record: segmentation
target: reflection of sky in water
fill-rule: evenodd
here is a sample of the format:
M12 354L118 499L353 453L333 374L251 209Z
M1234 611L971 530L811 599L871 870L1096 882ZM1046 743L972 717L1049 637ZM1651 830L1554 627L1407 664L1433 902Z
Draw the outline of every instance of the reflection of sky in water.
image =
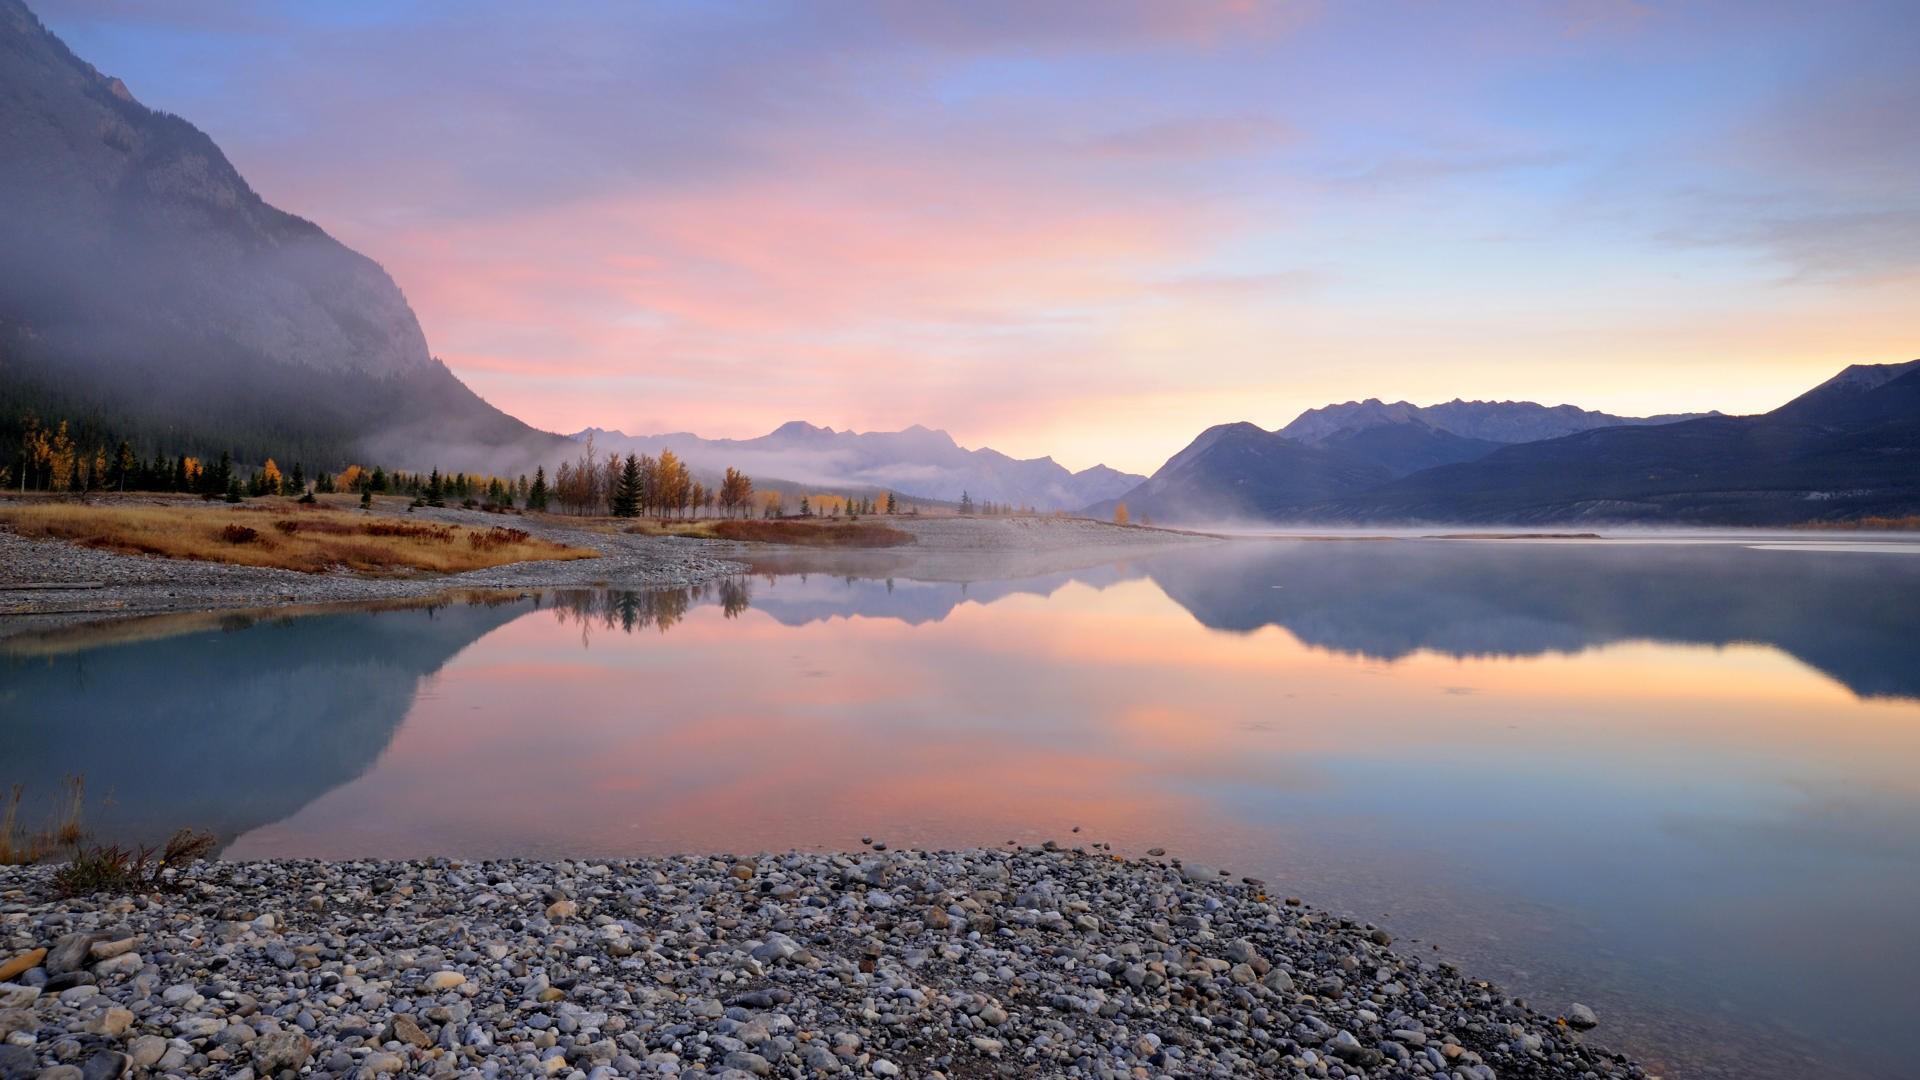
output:
M1600 1009L1610 1036L1656 1057L1672 1075L1801 1075L1795 1056L1813 1046L1852 1048L1862 1075L1898 1075L1885 1032L1920 1011L1920 938L1908 913L1920 905L1920 589L1920 560L1693 546L1626 547L1262 543L1008 581L933 582L823 574L744 579L692 595L566 595L490 608L318 617L76 653L6 668L12 701L73 716L132 716L153 740L232 766L216 782L251 810L230 815L231 856L611 853L849 845L866 833L900 844L955 846L1052 837L1165 847L1392 927L1411 948L1431 943L1551 1007L1578 998ZM26 730L33 769L78 769L107 735L84 725ZM161 789L124 810L172 820L205 808ZM1729 1050L1734 1035L1765 1048L1753 1058Z

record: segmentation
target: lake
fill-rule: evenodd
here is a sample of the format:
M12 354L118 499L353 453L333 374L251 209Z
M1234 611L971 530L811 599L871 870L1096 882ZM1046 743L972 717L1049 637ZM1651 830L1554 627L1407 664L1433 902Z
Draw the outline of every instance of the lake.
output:
M1274 891L1388 926L1403 947L1454 960L1550 1011L1581 1000L1602 1016L1596 1037L1671 1077L1711 1077L1914 1076L1910 1029L1920 1005L1920 559L1909 544L1833 542L1246 541L1081 567L917 567L910 553L768 561L757 573L692 590L555 592L373 610L174 616L0 642L0 782L25 782L30 816L65 774L85 774L89 825L100 839L153 840L183 824L215 829L227 858L601 855L855 847L865 835L898 846L976 846L1052 839L1140 854L1150 847L1267 880Z

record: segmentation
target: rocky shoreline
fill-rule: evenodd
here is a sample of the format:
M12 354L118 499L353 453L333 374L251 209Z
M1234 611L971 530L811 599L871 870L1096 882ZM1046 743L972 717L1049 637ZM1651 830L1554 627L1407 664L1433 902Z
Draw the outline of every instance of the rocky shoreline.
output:
M1328 915L1200 866L1047 847L945 852L889 851L589 861L209 862L180 875L175 890L127 899L54 900L49 867L0 870L0 1079L81 1080L122 1075L259 1079L267 1076L608 1077L1252 1077L1641 1078L1642 1068L1583 1041L1593 1016L1571 1005L1567 1020L1540 1014L1446 964L1394 951L1386 931Z

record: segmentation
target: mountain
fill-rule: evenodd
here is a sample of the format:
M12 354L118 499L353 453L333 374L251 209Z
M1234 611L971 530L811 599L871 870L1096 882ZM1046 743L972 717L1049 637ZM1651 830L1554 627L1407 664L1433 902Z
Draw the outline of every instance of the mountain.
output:
M1202 523L1232 520L1328 524L1619 522L1760 525L1920 512L1920 361L1891 365L1856 365L1769 414L1750 417L1703 414L1637 418L1521 402L1455 402L1425 407L1372 400L1311 410L1275 433L1244 423L1210 428L1135 490L1087 510L1105 516L1116 500L1157 521Z
M1437 466L1474 460L1504 445L1542 440L1602 427L1663 424L1696 418L1705 414L1676 414L1638 418L1581 409L1572 405L1546 406L1531 402L1489 402L1460 400L1422 407L1403 401L1387 404L1376 398L1308 410L1278 432L1283 436L1352 455L1388 467L1397 477Z
M1744 417L1714 416L1659 426L1598 428L1554 439L1505 447L1475 461L1430 469L1298 510L1311 519L1363 522L1490 522L1524 524L1597 521L1691 524L1766 525L1920 513L1920 361L1889 365L1857 365L1768 414Z
M855 433L792 420L766 435L748 439L705 439L688 432L636 436L592 427L572 436L576 441L592 437L597 451L658 455L662 449L671 449L697 471L716 473L729 465L754 476L823 487L883 489L932 500L957 501L964 492L974 499L1047 510L1076 508L1121 494L1145 478L1098 465L1074 473L1047 457L1020 460L987 448L971 450L960 447L948 433L916 425L900 431Z
M120 83L77 58L17 0L0 0L0 208L0 403L11 423L24 409L84 421L90 416L151 450L210 452L231 448L244 461L275 454L333 468L357 457L407 467L441 464L480 469L504 456L526 460L565 445L485 403L430 354L418 321L396 284L375 262L341 245L315 224L266 204L205 134L183 119L145 107Z
M1243 422L1210 427L1145 481L1119 497L1088 507L1090 516L1110 516L1116 503L1125 503L1134 519L1161 522L1206 522L1236 519L1273 520L1286 516L1292 508L1383 484L1397 475L1391 468L1350 453L1321 447Z
M1307 410L1280 431L1283 435L1309 442L1322 442L1346 432L1392 424L1421 423L1432 429L1466 439L1501 444L1538 441L1601 427L1666 424L1713 414L1673 414L1636 418L1586 410L1570 405L1547 406L1525 401L1453 401L1422 407L1403 401L1388 404L1372 397L1362 402L1348 402Z

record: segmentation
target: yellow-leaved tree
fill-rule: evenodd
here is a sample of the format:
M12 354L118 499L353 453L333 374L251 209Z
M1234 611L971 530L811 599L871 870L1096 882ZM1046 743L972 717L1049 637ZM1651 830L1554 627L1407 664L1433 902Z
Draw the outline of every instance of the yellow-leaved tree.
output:
M1116 524L1123 525L1127 525L1131 522L1129 512L1124 502L1116 505L1114 512L1113 519Z

